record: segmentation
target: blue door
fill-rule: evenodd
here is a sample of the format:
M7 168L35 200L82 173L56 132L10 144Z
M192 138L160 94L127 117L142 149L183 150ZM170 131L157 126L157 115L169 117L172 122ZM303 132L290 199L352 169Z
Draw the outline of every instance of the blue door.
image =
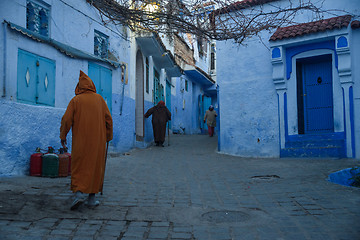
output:
M55 102L55 97L54 99L55 93L55 63L52 61L48 59L44 58L39 58L38 61L39 61L38 76L38 83L37 88L38 96L37 103L40 104L54 106Z
M154 99L154 103L155 105L160 101L164 101L164 92L163 87L160 83L160 76L157 70L154 67L154 91L153 95Z
M332 68L331 55L327 55L319 57L307 59L302 65L303 90L304 118L304 126L305 134L333 132L334 130L333 109Z
M112 111L112 71L109 69L96 64L90 63L89 64L88 75L92 80L96 88L97 93L101 95L104 99L107 104L110 111L111 113Z
M34 104L38 104L51 106L55 106L55 62L49 59L28 52L23 50L19 50L18 53L17 85L17 100L22 102Z
M168 80L166 80L166 106L169 110L171 113L171 83L168 82ZM169 125L171 126L171 121L169 121Z
M199 115L200 121L200 125L203 130L207 131L208 129L206 122L204 123L203 119L204 119L205 114L211 104L211 98L206 96L207 95L200 95L199 98L200 116Z
M37 78L37 68L36 63L37 59L35 55L25 51L19 50L18 55L18 60L17 83L17 100L28 103L36 103L36 98Z

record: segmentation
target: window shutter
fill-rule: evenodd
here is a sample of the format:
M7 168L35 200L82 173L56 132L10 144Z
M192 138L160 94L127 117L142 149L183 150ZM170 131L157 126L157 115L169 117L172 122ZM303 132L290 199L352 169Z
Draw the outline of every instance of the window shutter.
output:
M101 68L101 79L102 95L107 104L110 111L111 113L112 105L112 71L106 68Z
M38 96L37 103L40 104L52 106L56 105L55 104L55 62L51 60L44 58L39 57L38 60L39 64L38 69L38 81L37 90Z
M89 63L88 74L89 78L90 77L94 84L96 88L96 92L101 95L101 83L100 78L101 80L100 66L96 64Z
M36 63L36 58L33 54L20 50L19 50L18 55L18 59L17 82L17 100L31 103L35 103L37 74Z
M107 104L110 111L111 113L112 109L112 71L109 69L96 64L90 63L89 62L89 66L88 75L92 80L95 85L98 94L100 94L104 99Z

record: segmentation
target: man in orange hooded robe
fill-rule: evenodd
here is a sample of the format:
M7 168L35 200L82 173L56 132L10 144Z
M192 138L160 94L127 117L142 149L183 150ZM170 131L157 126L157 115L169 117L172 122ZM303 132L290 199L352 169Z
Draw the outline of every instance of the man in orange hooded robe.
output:
M105 157L106 147L106 143L113 139L113 125L111 115L107 105L102 96L96 93L96 88L93 82L84 72L80 71L79 81L76 87L75 92L76 96L72 98L61 121L60 134L61 143L64 148L66 147L66 136L72 127L72 153L71 176L71 189L75 194L75 199L71 207L72 210L76 209L84 202L83 193L90 194L86 203L90 206L96 206L100 203L95 200L95 194L102 191L106 161Z

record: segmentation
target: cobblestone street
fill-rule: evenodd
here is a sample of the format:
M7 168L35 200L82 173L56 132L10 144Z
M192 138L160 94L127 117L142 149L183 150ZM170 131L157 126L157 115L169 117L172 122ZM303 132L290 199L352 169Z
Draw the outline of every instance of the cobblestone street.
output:
M81 206L77 211L71 211L72 194L70 190L70 178L46 178L25 176L0 179L0 239L60 239L185 239L214 240L237 239L279 239L294 240L298 239L333 240L343 239L353 240L360 239L360 189L338 185L327 181L327 176L331 173L342 169L359 165L359 161L352 159L249 159L217 154L217 140L204 135L170 135L170 147L166 141L164 148L154 146L147 149L139 149L123 154L110 153L107 164L103 195L97 195L101 205L94 209Z

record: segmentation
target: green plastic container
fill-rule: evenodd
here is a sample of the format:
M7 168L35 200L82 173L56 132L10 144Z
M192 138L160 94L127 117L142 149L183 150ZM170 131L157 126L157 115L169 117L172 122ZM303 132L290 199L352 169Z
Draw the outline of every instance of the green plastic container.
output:
M48 153L47 153L43 155L42 164L42 176L45 177L58 177L59 165L59 156L54 153L54 149L51 147L49 147Z

